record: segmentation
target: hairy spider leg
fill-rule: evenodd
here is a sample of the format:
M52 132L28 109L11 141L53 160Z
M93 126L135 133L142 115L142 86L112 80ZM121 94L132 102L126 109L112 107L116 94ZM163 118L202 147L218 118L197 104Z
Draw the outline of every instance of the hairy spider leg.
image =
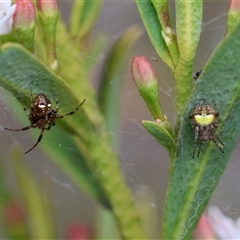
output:
M213 132L213 128L212 130L213 127L211 126L210 130L213 137L213 139L212 139L215 144L219 150L223 153L224 153L224 152L220 146L219 146L218 142L223 146L224 146L224 142L223 144L222 142L219 138L217 134Z
M215 135L212 140L213 140L213 141L218 149L223 153L224 153L224 152L217 142L216 139L223 145L225 144L222 144L222 143L216 135Z
M83 104L86 100L85 98L78 106L76 109L70 112L63 115L57 116L55 117L58 118L63 118L69 115L71 115L75 113Z
M202 141L201 140L200 142L198 137L198 142L197 147L198 145L198 150L197 159L199 157L201 150L202 145Z
M27 114L28 116L30 114L29 110L27 108L24 104L22 100L22 98L20 98L20 102L23 108L23 109ZM32 93L31 96L31 110L33 110L32 105Z
M224 144L219 138L218 134L212 131L216 130L211 126L211 130L210 128L212 134L213 134L218 141L224 146Z
M44 133L44 130L50 130L50 129L53 124L52 123L54 122L54 118L51 118L47 128L43 127L45 128L42 128L39 136L37 140L37 141L34 146L24 153L26 154L32 150L38 145L42 138ZM47 121L47 119L44 120Z
M195 134L194 143L193 158L194 160L195 153L198 146L199 146L198 154L198 156L201 148L201 141L198 145L199 139L199 126L196 126L195 129ZM197 128L197 132L196 130Z
M37 141L34 146L24 153L26 154L32 150L38 145L41 140L42 139L45 128L42 128L42 129Z
M12 129L4 127L5 130L14 131L24 131L29 129L33 127L31 125L20 129Z
M198 148L198 150L197 159L199 156L201 151L202 141L201 141L197 144ZM193 156L193 158L194 158L194 157Z

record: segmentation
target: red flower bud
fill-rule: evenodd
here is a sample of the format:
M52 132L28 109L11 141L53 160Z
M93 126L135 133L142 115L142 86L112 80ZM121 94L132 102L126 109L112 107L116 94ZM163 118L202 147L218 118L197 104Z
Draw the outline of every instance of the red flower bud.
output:
M15 1L16 5L16 11L13 18L13 25L15 29L29 29L34 23L34 15L35 15L33 3L29 0L17 0Z
M145 57L141 56L138 56L134 58L132 62L132 66L131 70L134 81L137 87L140 94L146 103L151 113L155 120L160 119L161 121L165 121L165 118L162 112L162 110L158 100L158 84L157 79L153 70L150 63L149 63Z
M155 74L150 64L145 57L141 56L138 56L134 58L132 62L132 75L135 82L138 86L138 84L142 85L146 85L153 81L157 81Z

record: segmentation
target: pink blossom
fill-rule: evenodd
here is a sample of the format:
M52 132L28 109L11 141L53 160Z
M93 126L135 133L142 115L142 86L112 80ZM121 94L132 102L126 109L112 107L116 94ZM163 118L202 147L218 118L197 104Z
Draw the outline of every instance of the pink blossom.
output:
M34 20L35 12L33 4L31 1L32 0L17 0L15 1L16 5L16 11L13 17L13 24L14 28L28 29L34 24Z

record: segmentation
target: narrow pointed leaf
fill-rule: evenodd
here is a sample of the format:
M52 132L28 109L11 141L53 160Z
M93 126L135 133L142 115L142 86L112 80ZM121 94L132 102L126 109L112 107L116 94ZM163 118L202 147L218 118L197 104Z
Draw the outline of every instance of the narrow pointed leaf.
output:
M147 1L135 0L136 3L143 22L148 33L150 39L155 49L158 54L167 65L172 69L174 68L172 60L169 54L168 49L162 36L162 28L158 19L158 16L151 1Z
M73 4L71 17L70 20L70 32L73 37L78 37L76 38L81 39L88 34L94 24L99 12L101 4L101 0L95 1L81 1L75 0Z
M184 61L189 60L190 60L194 58L200 37L202 21L202 0L190 1L188 1L176 0L176 22L177 40L181 59L182 57Z
M160 123L149 121L143 121L142 123L144 128L163 146L164 146L169 153L172 160L173 155L175 151L176 145L176 140L174 139L174 135L171 129L171 127L169 123L168 122L164 123Z
M188 1L176 0L176 23L177 39L180 56L179 60L178 65L174 71L174 75L176 80L176 105L178 120L182 113L182 111L185 106L191 92L192 84L192 70L195 54L198 44L200 37L202 22L202 0Z
M124 33L113 46L110 51L108 59L104 65L103 74L100 85L98 94L99 98L99 105L102 110L105 117L107 127L109 132L113 135L112 140L113 145L115 149L118 149L118 143L117 134L119 126L118 123L119 104L121 89L122 82L124 78L121 76L123 71L126 66L126 59L132 46L141 33L141 30L137 26L133 26L128 29Z

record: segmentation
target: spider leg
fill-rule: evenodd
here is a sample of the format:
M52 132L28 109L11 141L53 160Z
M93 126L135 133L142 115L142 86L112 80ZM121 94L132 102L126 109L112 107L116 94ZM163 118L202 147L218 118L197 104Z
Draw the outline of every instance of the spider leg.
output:
M54 126L55 125L54 118L51 118L48 124L48 127L44 127L45 130L50 130L52 126Z
M28 116L30 113L27 108L24 104L21 98L20 101L20 102L23 108L23 109L27 114ZM32 109L32 108L31 107L31 109Z
M224 146L224 142L223 144L222 142L218 136L213 130L214 130L212 126L210 129L210 131L213 137L212 139L215 144L219 150L223 153L224 153L224 152L220 146L219 147L219 143L223 146Z
M195 153L198 145L199 139L199 126L195 126L195 130L194 143L193 158L194 160Z
M42 129L37 141L34 146L24 153L26 154L32 150L38 145L41 140L42 139L45 128L42 128Z
M32 125L19 129L14 129L6 128L4 127L5 130L14 131L24 131L29 129L32 128Z
M78 106L76 109L66 114L60 116L56 116L56 118L64 118L65 116L72 115L81 107L86 100L85 98Z
M212 139L218 149L223 153L225 152L222 150L221 146L219 146L219 142L218 144L215 138L217 137L215 136L216 137ZM225 144L223 144L219 141L223 146Z
M222 143L222 142L219 138L217 134L215 134L215 139L217 139L219 143L221 143L224 147L224 143Z
M202 141L199 142L199 147L197 157L199 157L201 151Z
M215 137L212 139L216 138L215 139L224 146L224 143L223 143L215 132L213 132L213 127L211 127L210 132L211 130L211 134Z
M214 139L212 139L218 149L223 153L224 153L224 152L220 146L219 147L219 143L223 145L225 144L222 144L222 143L216 135L214 135L216 136L212 138ZM219 142L218 144L216 140L216 138Z

